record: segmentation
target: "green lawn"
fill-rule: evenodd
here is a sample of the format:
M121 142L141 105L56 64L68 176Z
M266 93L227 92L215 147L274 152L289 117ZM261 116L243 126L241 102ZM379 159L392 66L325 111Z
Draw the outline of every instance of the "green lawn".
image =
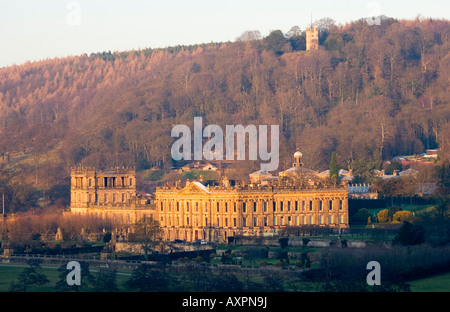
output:
M450 272L444 274L409 282L407 283L411 285L411 291L414 292L450 292Z
M21 272L28 266L26 265L20 265L0 264L0 292L8 292L12 282L16 281ZM59 273L56 267L51 267L43 265L38 271L40 273L46 275L50 282L48 284L41 286L29 286L26 292L56 292L55 286L59 279ZM120 291L127 291L122 285L129 279L130 275L117 274L117 285ZM84 291L92 291L92 289L87 289ZM120 273L125 273L123 272L117 272Z
M412 292L450 292L450 272L443 274L409 282ZM17 278L24 269L26 265L20 265L0 264L0 292L8 292L12 281L17 281ZM59 279L58 275L58 271L56 267L50 267L44 266L39 269L40 274L45 274L50 281L48 284L41 286L30 286L26 291L33 292L56 292L55 285ZM124 286L124 283L129 279L129 275L125 274L117 274L117 284L119 288L119 291L127 291ZM308 282L300 288L312 289ZM273 266L278 259L269 259L269 261ZM311 267L317 267L319 263L313 263ZM92 291L92 289L86 289L83 291ZM262 279L262 275L258 278ZM120 272L123 273L130 273L128 272ZM285 286L288 288L292 286ZM301 286L297 285L296 288Z
M16 281L21 272L28 266L24 265L14 265L0 264L0 292L8 292L11 285L12 281ZM43 267L37 271L47 276L51 283L41 286L30 286L28 291L32 292L35 291L44 292L55 291L54 286L58 280L58 272L56 267L52 268Z

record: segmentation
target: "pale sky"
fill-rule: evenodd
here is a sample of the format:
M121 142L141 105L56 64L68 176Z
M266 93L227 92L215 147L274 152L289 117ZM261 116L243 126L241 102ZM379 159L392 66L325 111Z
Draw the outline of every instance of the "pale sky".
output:
M418 16L450 19L450 0L376 0L346 0L342 1L324 0L277 0L221 0L163 1L111 0L0 0L0 68L29 61L87 53L109 51L125 51L134 49L159 48L181 44L187 44L233 41L246 30L259 30L264 37L274 30L288 31L293 26L299 26L303 31L311 20L311 13L313 21L325 17L330 17L340 24L372 16L384 15L400 19L413 19Z

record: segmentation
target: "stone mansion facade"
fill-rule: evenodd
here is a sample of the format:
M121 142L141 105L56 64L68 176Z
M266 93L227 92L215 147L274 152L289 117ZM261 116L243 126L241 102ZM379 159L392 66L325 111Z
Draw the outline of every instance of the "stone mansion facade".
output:
M339 229L348 227L348 195L346 189L317 183L310 184L282 182L272 185L250 184L231 186L226 182L219 186L205 186L199 182L190 182L185 186L161 187L156 190L155 195L156 210L155 214L164 230L167 240L181 239L191 241L198 239L205 239L209 241L226 241L227 237L239 235L250 236L260 236L273 235L283 228L290 226L297 226L314 225L332 227Z
M150 198L146 196L137 196L136 187L136 176L135 169L129 168L117 168L109 170L99 170L89 167L71 168L71 200L70 207L71 213L78 215L86 214L95 215L105 219L109 219L121 225L130 225L143 218L153 215L155 209L151 209Z
M255 236L266 236L273 235L288 227L314 226L331 227L338 230L348 228L348 200L347 181L334 185L324 179L310 175L312 171L302 166L300 152L294 154L295 160L292 168L283 172L277 177L271 177L259 182L233 182L224 177L219 181L208 183L197 181L176 182L172 185L158 186L153 196L136 196L135 175L134 169L119 169L108 171L97 171L91 168L72 170L71 205L71 212L77 214L96 214L102 217L131 224L142 218L150 217L159 221L166 240L179 240L193 241L199 239L218 242L226 241L228 237L240 235ZM307 179L301 176L307 172Z

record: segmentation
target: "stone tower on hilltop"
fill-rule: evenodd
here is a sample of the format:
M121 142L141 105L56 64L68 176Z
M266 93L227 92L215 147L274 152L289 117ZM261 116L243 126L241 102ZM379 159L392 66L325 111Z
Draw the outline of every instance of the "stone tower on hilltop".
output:
M309 26L306 29L306 51L314 50L318 50L319 48L319 40L318 27L316 26L313 27Z

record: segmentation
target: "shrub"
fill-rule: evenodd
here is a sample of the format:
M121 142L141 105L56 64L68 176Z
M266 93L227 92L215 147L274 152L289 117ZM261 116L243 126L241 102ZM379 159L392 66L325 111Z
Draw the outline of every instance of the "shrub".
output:
M294 264L298 267L302 267L304 264L305 263L301 260L296 260Z
M216 255L218 254L212 253L210 254L209 255L210 259L212 259L218 256Z
M310 239L308 238L302 238L302 247L305 249L310 241Z
M378 222L388 222L389 220L388 214L388 210L386 209L385 209L378 212L377 217Z
M400 162L394 161L393 161L386 167L385 172L385 173L389 175L393 174L394 170L402 170L402 164Z
M112 238L112 235L109 231L107 234L106 232L104 236L103 237L103 242L106 243L110 242Z
M393 218L393 217L395 213L402 210L402 208L397 206L393 206L388 209L388 217L391 222Z
M408 211L397 211L393 216L392 221L393 221L406 222L404 221L412 222L414 218L412 212Z
M416 245L420 244L424 242L425 232L425 230L419 225L414 225L407 221L405 221L396 236L393 241L394 244L399 244L405 246L409 246Z
M353 217L353 221L356 222L366 223L368 219L371 215L367 208L360 208Z
M259 265L262 266L267 266L268 263L266 261L262 260L263 261L260 261Z
M279 241L280 247L283 249L287 247L288 246L288 242L289 238L280 238Z
M304 263L306 261L307 257L308 257L307 252L303 252L302 254L301 252L301 259Z

